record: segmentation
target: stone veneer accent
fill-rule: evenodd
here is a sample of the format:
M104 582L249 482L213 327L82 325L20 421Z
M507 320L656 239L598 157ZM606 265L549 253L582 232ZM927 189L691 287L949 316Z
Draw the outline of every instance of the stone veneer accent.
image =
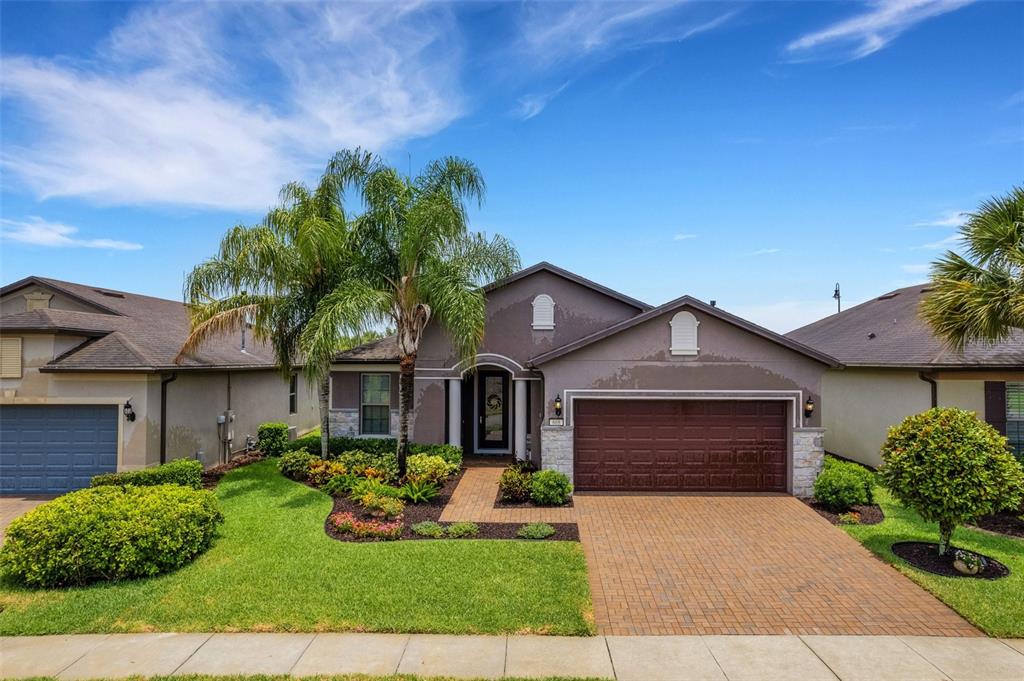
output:
M337 437L359 437L359 408L345 408L343 409L331 409L329 415L331 435ZM399 409L390 409L390 436L396 436L398 431ZM410 438L413 436L410 431Z
M558 426L541 426L541 468L556 470L563 473L573 480L574 447L574 429L570 427Z
M823 438L824 428L794 428L792 432L792 495L799 497L813 497L813 484L822 468L824 455Z

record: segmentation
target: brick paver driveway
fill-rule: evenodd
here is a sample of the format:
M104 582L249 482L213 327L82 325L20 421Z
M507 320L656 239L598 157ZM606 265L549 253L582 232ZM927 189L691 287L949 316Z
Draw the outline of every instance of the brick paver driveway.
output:
M48 500L55 498L51 495L46 496L20 496L16 497L10 496L0 496L0 542L2 544L8 525L16 518Z
M574 508L538 509L493 508L500 468L470 467L441 515L441 521L512 522L577 522L586 556L598 632L610 635L731 634L920 635L975 636L981 634L957 614L796 499L786 495L650 495L581 493L574 496Z

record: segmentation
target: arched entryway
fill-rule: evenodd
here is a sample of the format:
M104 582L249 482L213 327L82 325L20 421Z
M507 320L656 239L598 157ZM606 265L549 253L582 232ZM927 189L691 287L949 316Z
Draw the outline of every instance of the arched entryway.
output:
M507 368L497 364L482 363L463 371L461 379L449 379L447 388L448 396L447 412L448 419L447 434L449 443L460 445L466 454L504 456L513 455L521 459L527 458L530 403L529 380L517 376Z

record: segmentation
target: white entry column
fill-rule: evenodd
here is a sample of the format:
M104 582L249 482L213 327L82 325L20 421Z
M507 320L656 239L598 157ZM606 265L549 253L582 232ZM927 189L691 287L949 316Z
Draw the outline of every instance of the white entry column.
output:
M527 456L527 424L529 416L527 412L527 393L529 382L525 380L514 380L514 411L513 415L514 427L514 452L516 460L525 460Z
M462 424L461 423L461 412L462 406L461 395L462 379L448 379L448 444L460 447L462 446L461 439Z

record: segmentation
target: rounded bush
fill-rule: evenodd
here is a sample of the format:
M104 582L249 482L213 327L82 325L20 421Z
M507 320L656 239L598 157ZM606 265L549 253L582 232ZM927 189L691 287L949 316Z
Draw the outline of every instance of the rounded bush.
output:
M257 448L262 452L264 456L281 456L285 450L288 444L288 424L277 422L268 422L260 425L257 430Z
M854 462L841 459L826 454L824 461L823 470L838 469L843 469L857 476L862 482L866 496L866 503L870 504L874 503L874 489L876 482L876 475L874 471L860 464Z
M72 492L40 506L12 522L0 552L0 571L17 581L30 586L43 587L81 585L99 581L153 576L180 567L208 548L223 517L211 492L191 489L177 485L153 486L104 486Z
M834 466L824 468L814 483L814 495L816 500L835 512L845 512L855 505L863 505L869 502L863 479L855 472L845 467Z
M549 524L540 522L534 522L521 526L517 532L518 538L538 540L547 538L555 534L555 528Z
M573 488L567 476L557 471L551 470L543 470L532 474L530 481L530 498L537 505L561 505L567 503Z
M934 408L920 414L908 417L900 424L890 429L882 450L883 464L879 470L879 479L899 501L915 510L927 521L939 523L939 552L944 555L956 525L970 522L981 516L1019 506L1024 495L1024 467L1013 457L1005 438L971 412L953 408Z
M306 480L309 474L312 464L319 458L303 449L287 452L281 456L278 464L278 468L285 477L299 481Z
M475 536L479 534L479 526L472 522L464 521L450 524L446 529L447 535L452 538L465 538Z
M503 500L511 502L525 502L530 498L531 490L531 473L516 465L512 465L505 469L502 473L499 479L499 490Z

